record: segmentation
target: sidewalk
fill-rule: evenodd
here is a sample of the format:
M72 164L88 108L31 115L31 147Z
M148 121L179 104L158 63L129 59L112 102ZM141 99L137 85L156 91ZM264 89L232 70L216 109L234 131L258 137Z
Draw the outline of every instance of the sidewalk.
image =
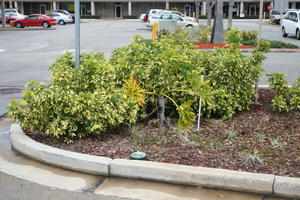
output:
M9 137L9 129L12 122L9 118L3 117L0 120L0 192L6 200L15 199L29 199L40 194L39 199L46 199L55 196L55 200L65 199L67 197L77 197L71 199L86 199L90 200L95 199L119 200L123 199L160 200L251 200L276 200L273 198L268 198L262 195L250 194L246 193L209 189L162 183L119 178L109 178L81 173L54 167L32 160L12 150ZM16 194L11 194L16 188L20 188ZM13 198L18 194L18 198ZM9 183L4 182L6 179Z

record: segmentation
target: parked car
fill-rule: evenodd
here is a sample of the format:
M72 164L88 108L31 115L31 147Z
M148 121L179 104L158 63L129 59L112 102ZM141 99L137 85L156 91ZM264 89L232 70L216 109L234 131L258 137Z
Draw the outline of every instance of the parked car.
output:
M148 21L146 19L146 15L148 14L141 14L139 20L140 18L140 20L145 22ZM145 21L145 20L146 20L146 21Z
M280 24L280 20L281 16L280 12L276 10L273 10L271 13L270 19L271 21L272 22L276 24Z
M10 24L10 22L16 20L16 18L12 17L10 13L5 13L5 18L6 24ZM0 18L0 23L2 23L2 14Z
M288 11L284 16L282 27L282 35L283 37L287 37L289 35L295 35L298 40L300 40L300 11L296 11L296 10L294 11Z
M56 22L61 25L65 25L67 23L73 23L73 19L72 19L71 15L66 15L62 13L54 12L47 14L47 16L52 18L55 19Z
M165 10L161 13L166 14L174 14L178 15L186 20L194 22L196 22L196 18L191 17L187 16L182 13L178 11Z
M5 13L17 13L22 14L19 10L15 9L5 9ZM0 14L2 11L3 10L0 10Z
M21 28L35 26L41 26L45 28L48 28L54 25L56 25L56 23L55 19L49 17L45 15L39 14L32 14L34 15L30 15L24 19L19 20L15 20L10 23L10 25L17 28Z
M64 10L60 9L62 10L56 10L52 12L54 12L63 13L61 14L70 15L72 17L73 21L74 24L75 20L75 14L68 12L70 11Z
M195 22L187 20L180 16L176 14L156 14L149 17L149 18L146 25L148 27L154 27L152 26L156 23L159 23L159 21L175 21L178 28L179 27L190 27L199 26L199 24Z

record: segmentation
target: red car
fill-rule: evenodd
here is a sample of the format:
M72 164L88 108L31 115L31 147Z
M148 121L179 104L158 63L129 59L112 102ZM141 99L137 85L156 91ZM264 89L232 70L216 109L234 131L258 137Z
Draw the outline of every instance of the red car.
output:
M49 17L45 15L39 14L33 14L35 15L30 15L24 19L20 20L16 20L11 22L10 25L11 26L18 28L22 28L32 26L41 26L45 28L48 28L52 26L52 25L56 25L56 23L55 19Z

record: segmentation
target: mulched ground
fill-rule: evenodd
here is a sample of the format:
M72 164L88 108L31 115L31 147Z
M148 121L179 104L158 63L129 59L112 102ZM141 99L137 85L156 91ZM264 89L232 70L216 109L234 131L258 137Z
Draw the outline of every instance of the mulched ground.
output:
M296 111L278 114L270 110L270 102L273 96L268 90L261 90L259 101L262 105L252 105L250 109L239 113L229 120L224 121L217 119L204 119L201 124L201 131L182 131L175 128L169 129L160 126L158 122L154 119L144 123L140 123L126 129L125 128L113 131L99 136L89 137L75 141L73 144L65 144L60 140L54 139L40 133L26 133L32 138L37 141L59 148L72 151L113 158L124 158L128 159L130 154L135 151L142 151L147 153L147 158L152 161L189 165L210 167L252 172L272 174L295 177L300 177L300 111Z
M216 44L206 43L193 43L195 44L195 48L198 49L207 49L222 48L229 48L229 45L228 44L220 43ZM249 45L240 45L240 49L250 49L254 48L253 46Z

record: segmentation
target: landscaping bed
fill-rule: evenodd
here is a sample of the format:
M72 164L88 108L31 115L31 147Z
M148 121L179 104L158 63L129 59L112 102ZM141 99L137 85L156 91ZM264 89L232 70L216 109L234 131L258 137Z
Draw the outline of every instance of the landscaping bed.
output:
M207 49L222 48L228 48L231 47L227 44L219 43L220 44L204 43L194 43L196 47L194 48L199 49ZM253 46L249 45L240 45L240 49L250 49L254 48Z
M142 151L147 153L148 160L153 161L196 166L219 168L251 172L263 173L294 177L300 177L300 111L294 111L279 113L270 110L270 105L271 101L274 96L269 90L259 90L260 96L259 105L252 105L249 110L240 112L235 115L229 120L209 119L202 119L200 133L193 129L184 131L174 128L166 128L160 125L156 119L149 120L145 122L137 124L128 128L119 128L97 136L88 136L84 138L76 140L71 144L64 143L63 139L55 139L42 133L30 133L25 130L26 134L33 139L39 142L59 148L76 152L113 158L123 158L128 159L131 153L137 151ZM174 126L177 120L172 120Z

